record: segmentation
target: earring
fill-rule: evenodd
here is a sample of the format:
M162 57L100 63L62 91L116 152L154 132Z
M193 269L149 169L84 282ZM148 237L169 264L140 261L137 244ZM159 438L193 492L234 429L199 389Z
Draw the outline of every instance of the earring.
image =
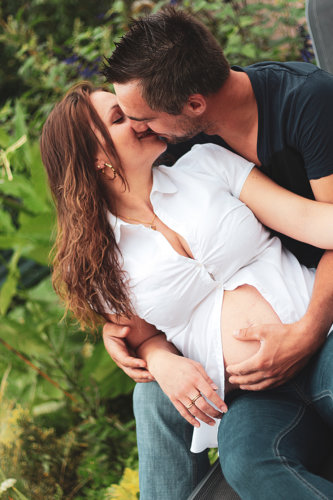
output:
M116 170L112 165L108 163L104 163L104 166L109 168L111 169L113 173L113 177L109 180L113 180L115 179L117 175L117 171ZM103 168L102 173L105 173L104 169Z
M99 165L97 165L97 169L100 170L103 175L105 175L105 167L107 167L111 169L113 173L113 177L109 179L112 180L114 180L115 179L117 175L117 171L116 170L112 165L108 163L104 163L103 166Z

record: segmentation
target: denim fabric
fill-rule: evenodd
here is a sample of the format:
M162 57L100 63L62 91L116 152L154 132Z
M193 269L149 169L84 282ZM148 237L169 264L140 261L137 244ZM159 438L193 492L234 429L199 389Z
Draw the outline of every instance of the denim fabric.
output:
M137 436L139 455L140 500L186 500L197 484L209 469L209 464L207 451L195 455L189 451L191 443L193 428L178 412L170 401L155 382L136 384L133 400L137 429Z
M236 391L227 396L229 411L224 415L219 428L219 448L221 465L227 480L243 500L296 500L333 499L333 483L319 477L316 472L332 447L333 411L333 333L320 352L316 354L301 373L288 383L276 389L258 392ZM156 383L137 384L134 394L134 410L136 419L139 456L140 500L185 500L209 468L207 453L191 454L190 449L192 428L180 415Z
M331 335L320 352L314 356L305 369L290 382L278 388L260 392L238 391L230 396L228 412L223 418L219 427L219 442L220 460L223 472L227 480L243 500L294 500L333 499L333 483L316 475L323 461L333 446L332 434L333 424L333 335Z

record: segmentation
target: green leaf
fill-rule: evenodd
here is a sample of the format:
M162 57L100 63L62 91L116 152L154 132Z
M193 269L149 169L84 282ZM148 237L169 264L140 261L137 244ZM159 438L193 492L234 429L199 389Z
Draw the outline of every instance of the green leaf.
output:
M7 342L11 346L21 352L26 354L29 358L32 355L49 355L49 346L44 341L41 336L41 334L38 330L38 326L33 322L31 317L29 322L23 317L19 321L11 319L9 315L1 319L1 338ZM0 348L3 352L3 347Z
M29 214L21 212L19 219L20 227L18 231L18 235L24 236L29 240L35 242L40 242L45 243L48 245L50 241L50 235L54 227L55 220L54 219L54 213L47 212L38 214Z
M105 348L103 342L99 342L95 347L92 355L85 363L81 373L86 384L89 385L89 381L92 377L98 384L101 397L115 398L120 395L130 393L135 385L133 381L121 370L117 366L110 357Z
M34 416L38 416L47 414L52 413L64 408L65 406L65 402L63 401L49 401L45 403L42 403L33 407L32 412Z
M20 251L16 251L13 255L9 264L8 269L8 275L0 291L0 313L5 316L6 314L14 296L15 296L19 279L18 261L20 257Z
M44 166L41 159L39 145L37 141L31 145L30 152L30 157L31 161L30 165L31 177L31 183L33 187L35 192L40 199L46 202L50 209L53 210L53 204L47 182L47 178Z
M33 187L29 182L26 177L20 174L16 174L14 180L10 181L4 178L3 181L0 185L0 190L3 194L12 196L18 198L22 201L23 207L26 211L37 213L50 209L49 204L46 204L44 200L40 197Z
M0 128L0 147L5 150L10 144L12 140L8 134L2 129L4 128Z
M25 118L26 114L25 110L21 103L18 99L15 104L14 127L15 125L15 138L18 139L23 136L28 136L28 131ZM26 142L22 147L16 154L17 158L23 160L28 167L31 163L30 146L29 142Z
M10 215L7 211L1 210L0 211L0 232L3 233L11 233L15 231L15 229L12 223L12 219Z
M48 277L42 281L37 285L31 289L26 292L26 296L29 300L34 301L51 303L58 302L58 299L52 286L51 278Z

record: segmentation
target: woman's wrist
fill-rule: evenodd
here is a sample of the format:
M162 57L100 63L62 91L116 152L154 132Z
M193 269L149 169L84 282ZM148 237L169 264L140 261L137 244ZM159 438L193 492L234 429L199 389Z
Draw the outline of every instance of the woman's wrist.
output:
M150 353L146 360L149 371L155 376L159 373L164 372L164 367L168 367L169 367L171 363L179 359L179 354L171 352L167 350L160 349L156 349L155 351ZM167 372L170 374L169 368L167 368Z
M162 356L168 353L179 355L179 352L176 348L172 343L168 342L165 336L162 332L158 332L157 334L147 339L143 342L136 349L136 354L147 362L147 366L156 360L161 359L161 355Z

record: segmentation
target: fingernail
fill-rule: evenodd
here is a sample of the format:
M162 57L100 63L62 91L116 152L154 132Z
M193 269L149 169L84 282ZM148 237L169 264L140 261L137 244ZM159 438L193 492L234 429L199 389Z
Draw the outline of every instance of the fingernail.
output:
M214 390L218 390L218 386L214 383L212 383L211 386L213 389Z
M214 426L215 425L215 421L213 421L209 422L210 427L211 426Z
M194 426L198 428L199 427L200 427L199 421L198 423L197 420L194 424Z
M234 330L233 333L234 336L238 336L240 334L240 330Z

